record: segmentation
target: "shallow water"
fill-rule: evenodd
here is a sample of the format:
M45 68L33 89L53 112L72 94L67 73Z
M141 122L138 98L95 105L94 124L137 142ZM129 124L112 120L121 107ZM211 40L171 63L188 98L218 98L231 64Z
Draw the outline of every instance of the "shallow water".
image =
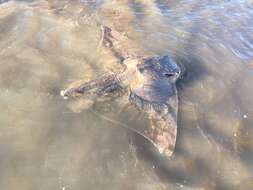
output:
M42 190L113 189L169 189L198 190L253 189L253 40L253 16L252 1L240 0L229 1L225 0L187 0L173 1L175 0L97 1L88 0L78 1L30 1L0 1L0 103L1 107L0 124L0 189L17 190L38 189ZM183 79L178 83L179 95L179 106L178 135L175 153L169 160L160 156L141 138L121 126L144 125L148 122L129 108L123 108L117 101L97 102L92 105L83 105L83 102L62 100L58 92L76 81L95 78L118 67L117 59L110 50L101 46L101 32L98 23L114 26L117 30L126 31L129 37L128 52L136 48L141 55L169 54L179 63L184 65L187 71Z

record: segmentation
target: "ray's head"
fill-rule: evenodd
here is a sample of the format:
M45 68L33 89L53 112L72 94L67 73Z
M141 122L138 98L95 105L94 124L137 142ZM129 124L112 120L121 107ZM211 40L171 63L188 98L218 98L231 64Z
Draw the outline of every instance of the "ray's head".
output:
M137 67L138 67L138 71L145 77L156 80L165 80L169 82L176 82L178 78L182 75L183 71L182 67L181 67L172 59L168 56L163 56L161 57L154 57L143 60L145 61L141 64L138 64Z

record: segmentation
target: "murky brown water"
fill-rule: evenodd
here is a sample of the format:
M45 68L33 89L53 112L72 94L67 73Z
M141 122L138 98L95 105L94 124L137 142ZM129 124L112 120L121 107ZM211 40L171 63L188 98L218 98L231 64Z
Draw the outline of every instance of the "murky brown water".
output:
M97 1L72 1L9 1L0 3L0 104L1 108L0 121L0 189L17 190L57 190L102 189L132 189L145 190L149 189L218 190L253 190L253 36L253 2L249 0L219 1L175 0ZM179 109L179 131L175 154L169 161L161 157L138 137L120 126L145 124L145 120L136 117L127 109L122 113L116 114L119 110L115 102L98 103L86 109L81 109L80 102L66 101L60 97L59 92L74 81L93 78L118 67L117 60L109 50L101 46L101 33L98 23L109 25L113 24L117 30L126 31L129 37L129 48L137 47L140 54L146 55L170 53L176 61L184 65L188 71L178 85L180 102Z

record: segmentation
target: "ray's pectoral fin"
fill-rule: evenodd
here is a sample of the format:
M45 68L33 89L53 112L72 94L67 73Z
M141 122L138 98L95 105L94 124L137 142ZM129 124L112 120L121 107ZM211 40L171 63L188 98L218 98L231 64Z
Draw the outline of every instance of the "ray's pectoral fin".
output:
M118 80L117 74L111 74L98 79L87 82L80 85L76 87L68 88L64 90L61 91L61 95L66 99L70 98L71 97L76 97L84 95L89 96L93 98L102 97L107 95L117 90L121 90L120 81L121 80Z
M134 130L151 142L158 150L162 154L166 156L171 156L174 150L176 142L177 130L177 104L175 108L173 103L172 105L165 103L153 102L146 100L138 95L133 91L130 92L129 101L140 109L148 114L151 121L151 124ZM170 98L177 100L177 93Z

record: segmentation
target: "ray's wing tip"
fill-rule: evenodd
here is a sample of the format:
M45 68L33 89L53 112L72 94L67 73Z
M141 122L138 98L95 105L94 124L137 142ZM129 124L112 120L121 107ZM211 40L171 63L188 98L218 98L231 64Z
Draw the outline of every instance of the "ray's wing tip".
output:
M171 157L172 156L174 151L167 149L163 151L163 155L167 157Z
M64 99L68 99L67 92L67 90L62 90L61 89L60 94L63 98Z
M157 147L158 150L160 154L166 156L167 157L171 157L173 154L174 150L172 150L168 148Z

